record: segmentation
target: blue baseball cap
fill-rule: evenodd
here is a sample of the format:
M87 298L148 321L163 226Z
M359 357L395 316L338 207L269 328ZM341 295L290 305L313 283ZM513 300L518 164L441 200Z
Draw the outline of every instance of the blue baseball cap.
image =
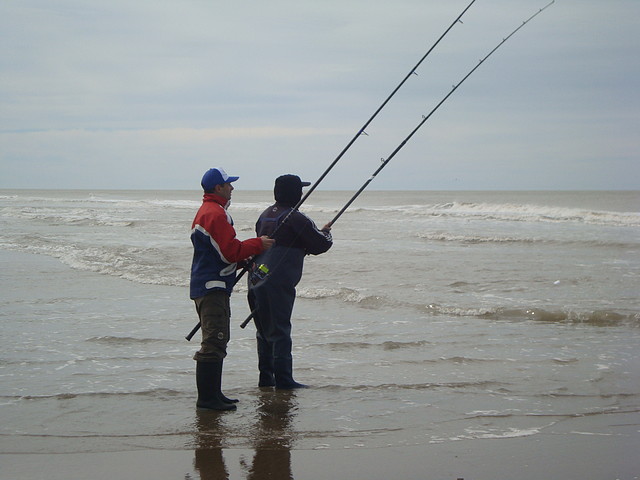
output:
M220 185L226 183L230 183L235 181L240 178L237 176L230 176L221 168L211 168L206 172L202 178L201 185L204 190L207 191L213 190L216 185Z

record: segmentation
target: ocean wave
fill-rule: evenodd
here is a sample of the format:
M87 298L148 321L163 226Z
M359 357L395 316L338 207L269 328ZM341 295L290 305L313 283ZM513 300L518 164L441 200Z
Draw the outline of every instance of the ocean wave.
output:
M571 310L551 310L536 308L513 309L509 308L498 308L478 315L479 317L500 320L509 320L518 319L538 321L548 323L556 323L579 324L601 327L623 326L640 327L640 313L627 314L609 310L583 311L583 312Z
M451 389L455 390L460 389L466 390L475 388L485 390L494 390L505 385L501 382L490 380L479 380L477 381L441 382L434 382L414 383L404 384L390 383L371 385L362 384L345 387L339 387L358 391L397 390L428 390Z
M105 353L88 354L84 356L79 355L71 359L67 359L55 358L51 359L31 358L20 358L13 360L9 359L2 360L3 366L16 365L31 368L47 368L57 370L62 370L71 366L79 366L83 364L89 364L94 365L98 362L117 362L144 363L143 368L151 360L155 361L164 360L174 360L182 357L176 348L176 344L181 341L177 340L172 341L168 340L158 341L158 343L162 342L167 348L154 352L150 352L143 350L136 350L129 354L125 354L113 355ZM128 346L127 344L114 342L110 347ZM73 375L94 375L91 373L78 373ZM145 342L139 342L137 345L143 344ZM133 343L129 345L135 346L137 344ZM168 347L172 347L170 351Z
M105 211L94 210L85 208L79 209L57 209L30 207L11 208L5 207L2 211L2 215L6 217L35 221L45 222L51 225L62 225L83 227L88 226L90 227L95 226L99 227L103 226L112 227L130 227L135 225L136 221L132 219L125 219L114 217L112 213Z
M458 436L458 439L500 439L526 437L532 436L540 433L544 429L555 425L555 421L548 424L537 427L519 428L510 427L503 429L500 427L470 428L465 429L466 434Z
M496 236L462 235L452 234L444 232L436 232L432 233L419 233L415 236L419 238L431 241L444 242L455 242L471 244L494 243L523 243L525 244L541 242L548 242L544 239L530 238L523 238L504 236L505 237Z
M365 213L400 215L414 217L447 217L463 219L484 220L492 220L517 222L573 223L611 226L632 227L640 227L640 212L623 212L594 210L566 207L558 207L528 204L455 202L432 204L413 204L370 207L358 207L347 210L350 214ZM338 208L306 205L305 209L310 212L323 213L336 213Z
M6 400L25 400L36 401L59 400L70 400L82 397L86 398L91 397L147 397L160 398L179 397L189 395L191 392L186 392L163 388L156 388L147 390L123 392L106 391L104 392L89 392L67 393L60 393L44 395L26 395L14 396L2 395L0 398Z
M31 209L30 205L35 205L39 208L53 205L61 209L73 209L80 205L86 205L90 207L115 209L122 207L133 210L159 207L180 210L187 210L195 212L202 204L201 194L199 192L188 198L163 198L159 196L155 197L150 194L144 193L144 197L139 196L141 192L131 192L130 197L125 193L112 192L108 194L75 192L69 192L69 196L51 196L35 194L31 195L4 194L0 195L0 200L19 200L21 205ZM260 212L272 204L272 201L256 202L237 202L233 199L230 204L233 209ZM167 192L160 192L166 197Z
M359 350L397 351L404 350L423 350L424 348L433 346L432 342L425 340L419 340L417 341L387 341L380 343L348 341L342 342L332 342L314 345L321 348L326 348L332 351L340 352L342 351L353 352ZM395 360L399 364L441 364L464 365L498 362L503 363L511 360L507 359L477 358L460 355L449 356L434 358L430 358L416 357L415 359ZM553 359L554 362L565 364L566 363L572 363L575 359L564 360L560 359Z
M169 208L179 210L189 210L194 212L201 206L202 201L199 195L193 197L195 199L181 199L175 198L171 199L147 197L148 198L132 198L108 196L90 193L85 196L65 197L29 196L25 197L11 196L0 196L0 199L11 200L19 199L26 204L38 204L40 209L40 204L45 205L54 205L59 206L63 209L67 208L72 209L79 204L99 207L106 206L116 209L120 207L124 207L134 210L142 208L153 207ZM246 202L236 203L232 201L231 205L234 209L254 211L262 211L271 204L268 202L258 202L254 203Z
M188 267L190 260L190 253L185 253L180 257L175 259L174 263L167 261L167 251L162 249L128 246L106 247L102 248L85 246L53 243L44 238L30 236L28 245L6 242L0 242L0 248L28 253L46 255L58 259L64 264L75 269L103 274L124 279L142 284L186 287L189 283L189 276Z
M622 242L610 240L595 240L583 238L577 239L564 239L560 240L542 237L527 237L505 236L493 235L495 236L486 236L474 234L455 234L437 231L438 232L420 233L416 233L416 238L422 239L433 242L452 243L459 243L472 245L479 244L547 244L569 246L579 246L600 247L621 249L628 248L637 248L637 243Z
M324 348L328 348L334 351L353 351L359 349L370 349L393 350L406 349L421 348L425 346L431 345L431 342L424 340L418 341L409 341L405 342L397 341L386 341L381 343L361 342L333 342L320 344Z
M623 212L601 211L564 207L553 207L541 205L519 204L502 204L480 203L452 202L445 204L437 205L427 209L433 215L511 221L543 222L578 223L619 226L640 226L640 212ZM407 213L419 214L420 209L415 207L408 207Z
M137 345L142 344L165 343L173 343L173 341L165 339L149 338L120 337L115 336L101 336L97 337L93 337L86 339L86 342L98 343L107 345L116 346Z
M304 287L297 290L297 296L301 298L312 299L316 300L330 298L337 299L343 302L356 304L363 308L375 309L380 307L392 305L398 303L388 297L376 295L367 295L357 290L348 288L328 288Z
M499 307L464 308L453 306L443 306L435 304L429 304L422 308L431 315L445 315L455 317L473 317L496 320L530 320L551 323L581 324L601 327L624 326L640 327L640 313L622 313L612 310L581 311L558 309L548 309L528 307L521 308Z
M467 307L452 305L406 303L387 296L371 295L349 288L321 288L305 287L298 292L300 297L315 300L331 298L345 303L354 304L362 308L370 309L389 308L407 308L422 314L433 316L462 317L473 317L496 320L530 320L551 323L581 324L604 327L617 326L625 326L640 327L640 312L621 312L611 309L580 311L569 309L526 307L518 308L499 306L489 306ZM466 282L458 282L450 286L463 286Z

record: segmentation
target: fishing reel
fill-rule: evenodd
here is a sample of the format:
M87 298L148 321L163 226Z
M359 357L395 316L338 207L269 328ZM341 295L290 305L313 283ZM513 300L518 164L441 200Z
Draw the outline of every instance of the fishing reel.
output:
M263 282L267 278L270 273L268 266L263 263L258 266L254 266L250 274L249 280L254 287L259 283Z

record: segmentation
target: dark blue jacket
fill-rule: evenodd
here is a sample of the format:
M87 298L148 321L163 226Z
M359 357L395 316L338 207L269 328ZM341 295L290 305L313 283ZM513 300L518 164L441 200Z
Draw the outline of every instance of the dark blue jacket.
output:
M273 248L256 258L256 266L265 263L270 268L269 283L276 284L287 284L293 286L297 285L302 275L304 256L308 254L317 255L328 251L333 244L331 233L318 229L314 222L302 212L294 211L287 205L277 202L262 213L256 224L256 232L258 236L265 235L272 237L275 230L275 244ZM292 211L291 215L287 216Z

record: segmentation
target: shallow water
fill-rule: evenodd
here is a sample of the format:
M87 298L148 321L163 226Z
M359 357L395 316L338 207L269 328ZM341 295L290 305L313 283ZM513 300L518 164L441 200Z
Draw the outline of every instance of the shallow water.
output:
M198 346L183 339L197 321L187 290L190 257L189 226L200 196L192 192L0 192L0 256L2 260L0 318L2 324L0 453L93 453L151 449L180 450L242 449L282 452L291 467L291 452L413 448L502 439L563 437L569 443L597 435L640 446L640 305L640 221L637 192L602 193L596 192L371 192L333 226L335 245L327 254L308 259L296 306L294 322L294 353L297 379L314 387L291 394L258 389L253 328L238 326L248 313L242 281L232 298L233 323L230 353L225 364L225 392L241 400L237 413L211 416L196 413L193 352ZM270 200L265 192L235 192L231 210L240 238L250 237L253 221ZM304 209L320 225L329 220L349 194L320 192ZM585 457L602 456L631 471L631 460L609 451L584 451Z

